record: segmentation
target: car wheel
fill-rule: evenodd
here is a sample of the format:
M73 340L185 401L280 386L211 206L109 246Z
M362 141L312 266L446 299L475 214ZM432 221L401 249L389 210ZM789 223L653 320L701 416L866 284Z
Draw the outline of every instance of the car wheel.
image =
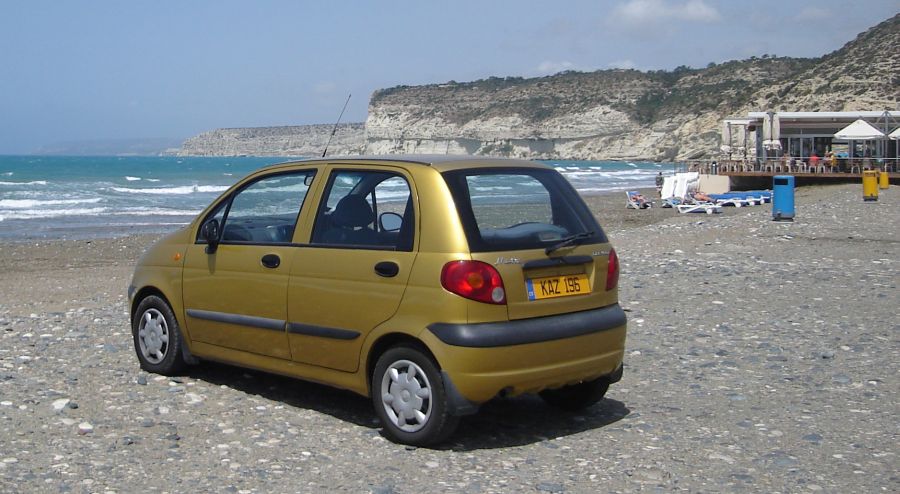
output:
M458 424L458 417L452 416L448 413L447 399L442 378L433 360L420 350L409 346L398 346L388 350L377 361L372 378L372 397L376 412L384 427L384 433L395 442L419 446L430 445L441 441L452 434Z
M163 299L154 294L143 299L138 306L135 317L132 323L132 329L135 348L142 369L151 372L166 375L178 374L186 365L182 352L182 343L180 328L172 310Z
M577 411L591 406L602 400L609 387L609 381L605 378L599 378L594 380L573 385L565 386L561 388L545 390L540 393L541 398L547 403L558 408L569 411Z

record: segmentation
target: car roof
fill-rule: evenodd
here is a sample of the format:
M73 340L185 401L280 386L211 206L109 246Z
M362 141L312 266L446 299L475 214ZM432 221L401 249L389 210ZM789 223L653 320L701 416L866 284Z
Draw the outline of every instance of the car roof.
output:
M349 164L414 164L432 167L441 172L455 169L468 168L513 167L548 168L549 166L539 162L517 159L491 157L467 155L443 155L408 154L404 155L370 155L336 156L297 160L271 165L271 167L278 167L292 165L317 164L321 163L336 164L342 163Z

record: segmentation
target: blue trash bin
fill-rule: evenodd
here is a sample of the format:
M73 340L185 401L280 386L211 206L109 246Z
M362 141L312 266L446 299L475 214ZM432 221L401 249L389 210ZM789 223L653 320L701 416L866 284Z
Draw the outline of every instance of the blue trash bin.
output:
M774 221L793 221L795 213L794 200L795 177L791 176L773 176L773 183L772 215Z

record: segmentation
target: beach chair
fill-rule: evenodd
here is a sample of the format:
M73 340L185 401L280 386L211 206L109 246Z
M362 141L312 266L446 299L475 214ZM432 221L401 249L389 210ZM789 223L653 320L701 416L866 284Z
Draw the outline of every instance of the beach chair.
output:
M678 179L676 176L668 176L664 177L663 186L661 192L661 198L664 202L669 199L674 198L675 190ZM667 207L664 204L663 207Z
M721 206L726 206L741 207L754 205L755 203L745 197L739 195L728 193L730 194L708 194L715 204Z
M650 202L640 198L641 194L637 191L626 191L625 193L627 198L626 207L628 209L644 209L649 208L652 206Z
M678 213L705 213L707 214L722 213L722 206L711 203L696 203L692 204L682 204L677 206Z
M748 197L754 198L758 204L771 203L772 201L772 192L768 190L757 190L753 191L747 191Z
M756 204L761 205L765 203L770 203L772 200L772 190L753 190L751 191L744 191L745 198L751 200Z

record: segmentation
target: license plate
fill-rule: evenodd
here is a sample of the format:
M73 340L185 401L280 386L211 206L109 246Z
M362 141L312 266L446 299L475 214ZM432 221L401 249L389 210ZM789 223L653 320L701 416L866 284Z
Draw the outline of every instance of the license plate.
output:
M592 291L586 274L575 274L577 275L556 276L530 279L526 279L527 293L529 301L576 295L588 294Z

